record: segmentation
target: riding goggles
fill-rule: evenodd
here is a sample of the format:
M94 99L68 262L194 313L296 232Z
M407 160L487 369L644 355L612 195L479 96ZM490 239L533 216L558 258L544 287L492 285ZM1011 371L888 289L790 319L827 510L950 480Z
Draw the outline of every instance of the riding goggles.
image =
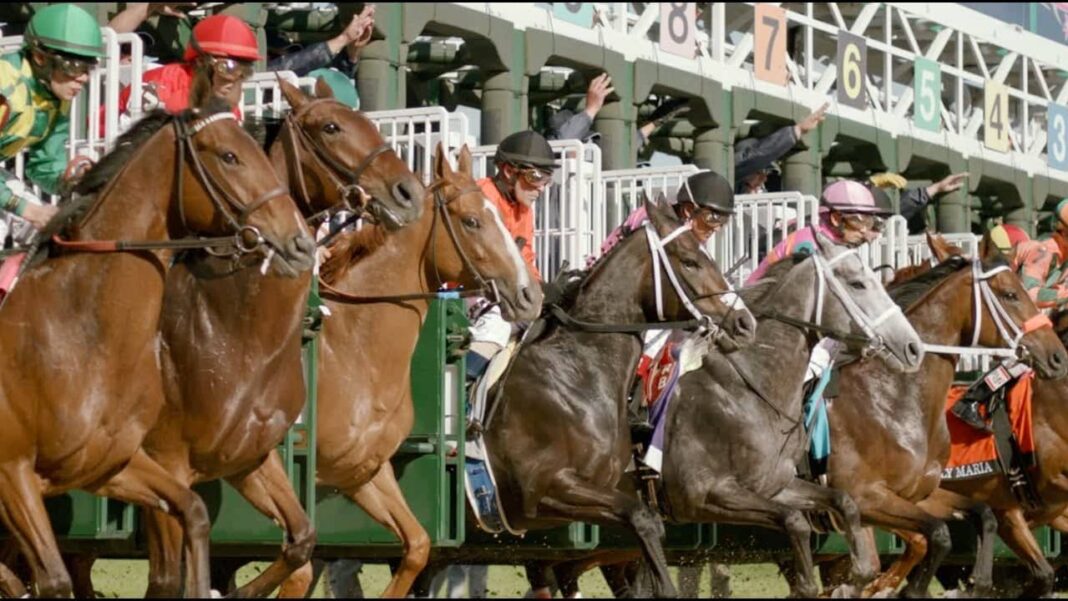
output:
M708 226L723 225L727 223L731 218L731 214L717 211L705 207L698 210L694 215L694 219L699 221Z
M208 59L215 74L219 76L235 80L250 78L254 71L254 64L249 61L244 61L231 58L209 57Z
M885 229L886 219L880 216L871 214L846 214L842 216L843 222L848 228L856 231L869 230L875 232L881 232Z
M49 53L52 70L61 72L65 77L74 78L88 74L98 63L94 60L88 60L69 57L53 53Z
M530 166L519 166L519 175L527 185L536 186L546 184L552 180L553 174L551 170Z

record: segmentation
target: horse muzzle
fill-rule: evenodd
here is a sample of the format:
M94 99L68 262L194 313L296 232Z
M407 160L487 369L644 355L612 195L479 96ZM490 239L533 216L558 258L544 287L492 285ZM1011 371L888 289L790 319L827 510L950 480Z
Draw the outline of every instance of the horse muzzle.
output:
M271 274L283 277L294 278L314 267L315 257L315 242L308 234L301 233L291 238L281 245L271 244L265 259L264 271L270 270Z

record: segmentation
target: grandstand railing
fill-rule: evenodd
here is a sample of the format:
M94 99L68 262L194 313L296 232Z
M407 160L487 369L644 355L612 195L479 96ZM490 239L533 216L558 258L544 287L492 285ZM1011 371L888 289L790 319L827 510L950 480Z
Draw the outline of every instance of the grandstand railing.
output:
M642 201L644 192L652 202L662 193L670 202L674 202L678 190L686 179L702 170L691 164L660 167L652 167L603 171L600 175L604 201L600 207L595 207L593 218L595 237L595 243L599 245L609 233L625 221L632 211L637 208Z
M243 83L241 99L239 105L242 115L260 118L269 112L276 116L280 116L289 111L291 107L282 94L278 79L281 78L309 93L314 93L315 78L307 77L301 78L291 71L271 71L252 74L250 78Z
M709 242L710 251L729 280L736 286L742 286L771 250L793 232L818 222L818 201L815 197L794 192L777 192L736 196L736 213L727 226L716 233Z
M450 113L440 106L432 107L376 111L363 113L377 125L383 136L413 172L421 173L425 182L429 184L433 178L433 155L439 141L443 142L448 155L454 158L459 149L466 143L470 148L476 146L477 142L469 133L468 121L466 115L459 113Z

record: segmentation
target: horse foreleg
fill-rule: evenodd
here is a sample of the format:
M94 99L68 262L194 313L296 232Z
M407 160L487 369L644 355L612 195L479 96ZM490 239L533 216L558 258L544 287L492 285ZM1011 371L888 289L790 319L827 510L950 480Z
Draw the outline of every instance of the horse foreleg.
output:
M90 599L95 598L95 590L93 586L91 575L93 565L96 559L96 555L92 553L73 553L64 556L66 566L72 578L74 596L79 599Z
M280 597L304 598L311 583L312 569L310 561L316 540L316 533L292 487L277 451L272 449L263 463L252 470L226 479L250 504L285 530L288 539L278 557L257 577L234 592L234 596L241 598L265 596L284 583Z
M663 523L656 515L636 498L610 488L599 487L578 476L570 469L557 474L550 483L545 494L538 502L538 515L576 521L616 524L628 526L638 539L648 568L652 569L655 580L653 596L676 597L677 593L667 568L666 558L660 542L664 535Z
M210 522L206 506L198 495L155 462L142 449L137 451L123 469L100 487L89 492L148 507L164 510L178 518L184 533L183 543L186 562L186 596L204 598L210 596L210 579L208 539L210 531Z
M828 511L838 516L843 528L845 537L850 551L852 584L860 590L875 578L878 565L878 559L875 547L862 543L867 540L862 526L859 509L851 497L842 490L823 487L800 479L794 479L778 494L771 500L809 511L815 510Z
M905 552L893 562L888 569L875 580L867 590L872 593L880 591L896 591L898 587L922 560L926 556L928 548L927 539L920 533L902 530L892 530L892 533L902 539L905 544Z
M342 490L373 519L388 529L401 540L404 547L404 555L389 584L383 593L383 597L403 597L407 595L415 579L427 564L430 550L429 536L411 511L397 482L392 466L389 462L385 462L371 480L358 488Z
M994 510L998 520L998 533L1002 540L1016 553L1017 557L1026 562L1031 578L1031 582L1027 584L1021 596L1031 598L1048 596L1052 593L1054 582L1054 573L1053 569L1044 556L1030 529L1021 509L1017 507L1007 511Z
M0 596L7 598L20 598L29 595L22 580L4 563L0 563Z
M40 491L40 480L29 463L20 461L0 465L0 521L15 538L31 569L38 597L69 597L72 592L71 580L63 562Z
M175 518L161 510L142 506L141 520L145 530L148 552L149 573L146 598L175 598L181 594L183 534L181 523Z
M641 553L636 549L622 549L620 550L609 550L594 552L578 559L562 561L553 565L552 569L562 597L567 598L574 598L581 593L578 586L580 577L588 571L601 566L633 562L641 559Z
M909 500L903 498L893 491L881 486L868 488L858 495L854 495L866 524L904 533L920 533L926 540L926 552L921 561L923 578L917 578L904 593L925 596L935 571L949 551L951 542L948 528L945 521L928 513ZM885 590L895 591L908 571L888 571L871 583L865 591L872 593Z
M946 489L938 488L926 499L918 503L921 508L942 519L967 519L972 525L977 535L976 561L971 574L972 596L985 597L993 595L993 564L998 522L990 506ZM921 574L919 578L930 577ZM910 582L915 578L909 576Z

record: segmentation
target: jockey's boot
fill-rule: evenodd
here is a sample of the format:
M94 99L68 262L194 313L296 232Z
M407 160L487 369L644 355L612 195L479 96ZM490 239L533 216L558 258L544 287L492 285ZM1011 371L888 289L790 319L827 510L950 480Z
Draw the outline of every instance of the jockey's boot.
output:
M970 426L978 430L990 433L993 432L992 428L982 416L979 411L979 401L970 399L963 397L954 404L951 411L954 415Z

